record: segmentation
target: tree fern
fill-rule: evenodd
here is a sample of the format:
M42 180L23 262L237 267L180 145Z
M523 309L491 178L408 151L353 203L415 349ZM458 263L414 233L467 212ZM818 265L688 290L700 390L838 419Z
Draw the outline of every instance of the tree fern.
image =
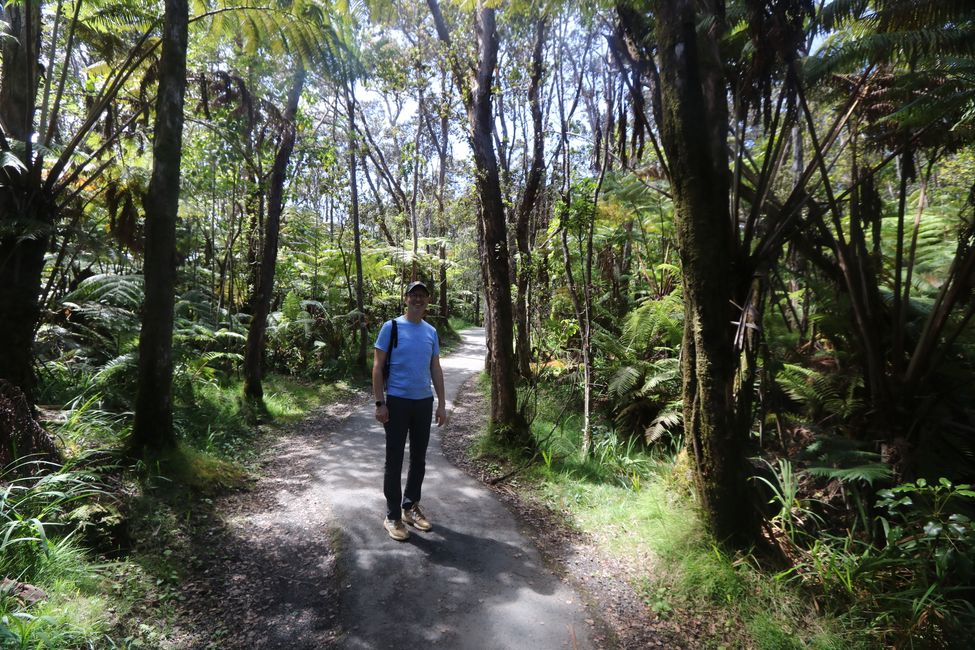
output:
M673 292L660 299L646 299L625 317L623 332L623 338L627 345L640 350L662 344L674 347L680 344L683 331L683 302L678 292Z
M144 299L143 280L142 275L122 275L98 274L83 280L75 290L64 296L62 300L69 303L94 302L125 308L133 311L140 308Z
M864 405L857 395L858 390L862 388L862 378L853 379L833 373L824 373L808 367L785 363L775 374L775 382L796 404L802 407L803 412L812 417L825 419L836 418L842 421L859 411Z
M683 430L683 403L681 399L667 404L663 410L656 416L644 432L645 442L649 445L656 444L664 440L666 436L676 441L678 447L681 441Z
M616 399L620 399L629 394L635 392L636 388L643 379L644 373L638 368L631 365L627 365L619 368L613 375L608 383L607 390L610 396Z

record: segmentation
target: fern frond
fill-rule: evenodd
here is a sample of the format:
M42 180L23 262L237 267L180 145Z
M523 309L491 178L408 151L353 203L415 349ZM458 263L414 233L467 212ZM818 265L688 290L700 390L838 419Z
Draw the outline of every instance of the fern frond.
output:
M643 377L643 373L635 367L631 366L623 366L617 370L610 380L607 390L612 397L620 398L634 391L634 390Z
M66 302L79 303L89 301L135 310L139 308L144 300L143 279L142 275L123 275L99 274L88 278L79 283L78 288L65 296L62 301Z
M894 474L888 465L880 463L873 463L844 468L826 467L810 467L805 471L810 475L839 480L843 482L862 482L871 485L876 481L890 479Z
M137 356L135 352L130 352L118 356L110 360L102 366L100 370L94 375L93 380L94 385L100 386L114 380L117 376L135 371L137 360Z
M672 435L679 434L683 425L683 413L681 407L681 402L671 404L654 419L644 432L644 437L647 444L652 444L656 443L666 435Z

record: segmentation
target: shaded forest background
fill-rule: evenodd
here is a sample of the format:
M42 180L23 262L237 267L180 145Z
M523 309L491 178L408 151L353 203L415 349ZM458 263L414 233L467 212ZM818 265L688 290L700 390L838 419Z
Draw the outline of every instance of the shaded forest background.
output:
M140 491L163 474L191 486L203 475L227 480L240 470L243 424L281 416L281 392L365 378L375 331L402 308L401 289L415 278L434 288L430 317L446 341L465 322L487 326L491 407L487 447L546 473L584 471L634 492L663 470L718 552L752 563L865 635L862 644L935 647L957 644L973 621L975 395L975 9L968 1L842 0L563 2L275 2L268 6L127 0L10 1L0 11L0 459L4 463L1 554L3 639L28 639L32 602L21 590L50 580L52 549L120 549L118 492Z

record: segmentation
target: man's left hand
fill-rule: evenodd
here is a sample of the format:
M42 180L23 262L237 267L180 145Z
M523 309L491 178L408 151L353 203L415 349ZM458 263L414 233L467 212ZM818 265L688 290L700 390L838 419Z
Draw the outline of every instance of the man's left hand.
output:
M446 422L446 413L444 405L439 405L436 412L435 418L437 426L439 427L443 426Z

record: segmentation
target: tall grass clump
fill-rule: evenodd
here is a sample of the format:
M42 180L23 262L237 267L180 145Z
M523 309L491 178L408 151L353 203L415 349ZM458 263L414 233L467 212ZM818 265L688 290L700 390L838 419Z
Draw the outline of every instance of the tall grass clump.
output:
M96 471L84 466L94 460L86 456L62 466L39 460L21 460L0 471L0 573L4 578L0 591L0 643L5 647L41 648L92 647L102 638L110 623L103 600L99 595L97 568L91 564L78 538L79 528L71 516L91 500L108 497Z

